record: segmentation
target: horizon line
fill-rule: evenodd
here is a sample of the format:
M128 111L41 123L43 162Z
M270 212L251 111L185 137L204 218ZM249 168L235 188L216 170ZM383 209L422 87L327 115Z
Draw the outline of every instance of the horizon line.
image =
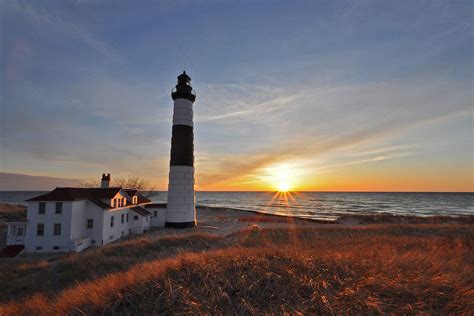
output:
M290 190L285 192L293 193L291 192L298 193L457 193L474 194L474 191L381 191L373 190L375 191L365 190L367 191L359 190L361 191L355 190ZM240 193L269 193L282 192L277 190L195 190L195 192L200 192L207 193L211 192L228 193L233 193L231 192ZM0 192L46 192L50 190L0 190ZM151 190L153 191L145 190L138 190L144 192L169 192L166 190Z

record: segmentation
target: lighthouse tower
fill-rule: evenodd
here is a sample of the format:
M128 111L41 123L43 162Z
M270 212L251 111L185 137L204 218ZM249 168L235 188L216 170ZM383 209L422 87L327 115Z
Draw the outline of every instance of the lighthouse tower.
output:
M184 72L177 77L178 81L176 86L172 91L171 95L174 102L170 165L167 206L166 220L165 227L184 228L196 226L195 194L194 187L194 164L193 105L196 95L190 84L191 78Z

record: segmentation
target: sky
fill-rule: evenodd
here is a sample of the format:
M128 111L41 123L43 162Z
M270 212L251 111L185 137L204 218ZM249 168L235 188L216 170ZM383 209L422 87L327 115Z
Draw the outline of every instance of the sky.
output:
M275 190L282 186L294 190L319 191L474 191L473 38L472 1L205 1L58 1L13 1L0 0L0 100L1 104L0 151L0 189L38 189L39 177L48 177L47 186L54 186L54 179L62 183L96 179L105 172L115 177L135 176L146 179L159 190L167 190L173 102L169 93L183 69L190 75L197 97L194 107L196 190Z

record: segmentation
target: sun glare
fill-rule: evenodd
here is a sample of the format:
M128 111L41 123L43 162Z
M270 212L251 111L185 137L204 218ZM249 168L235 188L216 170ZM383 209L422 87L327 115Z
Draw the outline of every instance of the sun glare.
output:
M279 184L278 182L277 188L279 192L285 192L290 191L290 188L289 184L284 182L280 182Z
M272 168L271 173L271 178L270 180L275 189L280 192L287 192L292 190L292 184L293 182L291 170L286 166L284 165L275 166L275 168Z

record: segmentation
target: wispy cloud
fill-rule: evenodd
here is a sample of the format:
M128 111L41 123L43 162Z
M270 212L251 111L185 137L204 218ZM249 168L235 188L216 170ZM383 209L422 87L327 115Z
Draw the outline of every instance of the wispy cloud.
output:
M48 29L52 31L54 30L54 34L60 34L69 40L72 38L76 38L84 43L102 55L107 58L118 58L119 56L108 43L83 26L74 23L56 14L45 8L41 10L41 6L33 6L32 3L17 1L2 2L3 9L13 10L17 14L21 15L31 23L39 30Z
M137 5L125 2L112 5L106 1L45 2L1 1L2 44L1 109L1 169L10 172L90 177L106 169L118 175L135 174L149 179L166 189L171 131L172 102L169 92L182 65L186 64L198 94L194 109L197 182L200 188L254 188L265 181L269 169L282 164L305 170L297 176L309 179L319 173L336 174L347 170L400 162L415 166L426 160L433 162L439 159L469 170L466 156L472 155L472 41L470 3L430 2L380 3L352 1L342 3L284 2L274 6L258 1L247 7L220 1L202 7L193 2L144 2ZM434 150L441 154L427 158Z
M429 84L421 82L391 83L306 89L295 94L300 96L289 102L292 111L283 113L290 123L282 128L273 140L259 150L232 155L206 154L198 162L198 166L207 159L213 163L214 173L203 172L201 184L219 186L233 181L237 183L252 183L248 176L269 165L297 159L314 160L312 168L320 171L358 164L363 164L390 159L399 159L416 154L416 144L390 145L384 145L390 140L404 133L409 133L414 128L438 123L471 113L470 96L462 87L459 91L454 82L437 82ZM251 119L254 113L239 113L242 124ZM329 162L324 165L317 164L316 160L330 156ZM267 116L267 120L263 123L264 127L271 125L274 118ZM275 119L280 120L277 110Z

